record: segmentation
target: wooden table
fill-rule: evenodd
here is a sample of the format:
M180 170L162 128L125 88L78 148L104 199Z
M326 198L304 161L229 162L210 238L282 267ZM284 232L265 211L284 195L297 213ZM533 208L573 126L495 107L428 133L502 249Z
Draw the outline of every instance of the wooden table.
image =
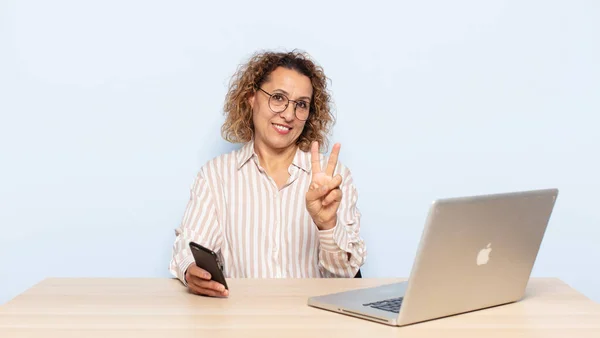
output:
M38 337L103 337L170 337L312 337L474 337L481 338L504 337L600 337L600 306L557 279L531 279L526 297L522 302L398 328L313 308L306 305L309 296L399 281L402 279L229 279L231 293L228 299L210 298L189 294L179 281L172 279L142 279L78 278L74 279L46 279L0 307L0 338Z

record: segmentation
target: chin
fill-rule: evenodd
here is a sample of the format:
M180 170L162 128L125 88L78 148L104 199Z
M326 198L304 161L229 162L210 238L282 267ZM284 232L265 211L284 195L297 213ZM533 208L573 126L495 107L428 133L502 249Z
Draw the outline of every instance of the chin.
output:
M299 136L290 136L282 137L278 135L274 137L269 137L267 141L268 145L276 149L279 149L286 148L295 144Z
M268 144L272 147L276 149L281 149L286 148L294 144L295 142L295 140L269 140Z

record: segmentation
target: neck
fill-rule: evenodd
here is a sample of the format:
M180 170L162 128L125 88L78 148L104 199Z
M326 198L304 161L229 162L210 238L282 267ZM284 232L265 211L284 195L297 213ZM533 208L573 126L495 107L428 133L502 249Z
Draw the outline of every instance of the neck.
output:
M274 149L267 146L261 142L255 142L254 147L255 152L258 156L260 164L267 172L271 173L276 172L283 169L285 170L289 167L292 162L296 152L297 148L295 144L285 148L281 149Z

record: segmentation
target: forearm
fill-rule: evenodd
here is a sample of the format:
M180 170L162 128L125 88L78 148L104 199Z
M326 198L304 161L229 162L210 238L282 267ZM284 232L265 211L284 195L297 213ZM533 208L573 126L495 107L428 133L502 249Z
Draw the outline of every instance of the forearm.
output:
M187 286L187 282L185 278L185 274L188 268L194 261L194 259L189 248L188 243L192 241L191 236L187 235L178 228L176 231L176 239L173 245L173 250L172 257L169 268L171 274L175 276L182 282Z
M319 265L325 277L354 277L360 268L364 263L367 253L365 244L362 238L354 231L354 227L344 224L338 222L333 229L319 231L320 246L319 253Z
M189 247L189 243L193 241L215 251L219 250L221 243L221 233L218 221L216 209L208 182L203 176L201 171L197 176L191 188L190 197L181 224L175 231L176 237L173 245L172 256L169 267L171 274L179 279L186 285L185 273L190 264L194 262L193 256Z

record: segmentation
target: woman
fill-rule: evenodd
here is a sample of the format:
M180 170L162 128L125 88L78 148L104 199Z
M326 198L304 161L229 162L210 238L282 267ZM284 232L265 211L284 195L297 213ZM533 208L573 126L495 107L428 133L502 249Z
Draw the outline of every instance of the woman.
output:
M319 148L327 143L326 135L332 122L325 76L321 68L315 65L306 54L295 52L285 53L265 52L254 55L232 78L224 109L226 118L222 131L226 141L245 144L240 149L214 158L201 168L191 188L191 195L181 224L177 230L169 271L184 283L193 293L211 296L227 296L228 292L218 283L210 280L208 273L195 265L188 243L194 241L218 253L227 277L277 278L326 277L353 277L365 261L366 251L364 242L360 235L360 213L356 206L357 192L349 170L338 162L340 144L335 144L328 160L319 154Z

